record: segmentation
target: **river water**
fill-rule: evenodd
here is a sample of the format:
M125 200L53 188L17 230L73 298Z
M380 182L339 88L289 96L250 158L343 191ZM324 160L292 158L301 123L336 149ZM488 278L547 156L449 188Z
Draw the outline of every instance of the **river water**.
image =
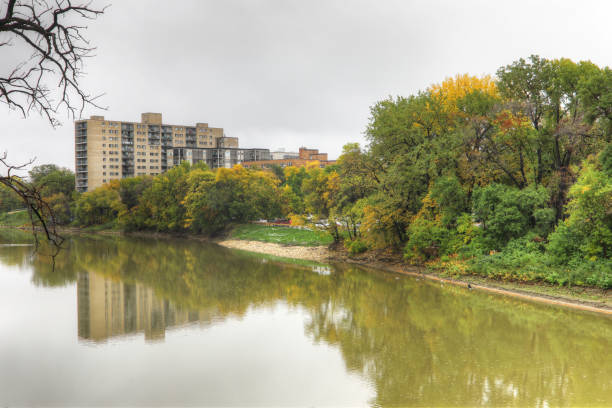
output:
M34 253L27 237L5 230L0 233L0 406L28 405L277 406L612 406L612 319L605 316L519 300L348 265L288 264L269 258L189 240L95 236L71 238L52 264L44 248Z

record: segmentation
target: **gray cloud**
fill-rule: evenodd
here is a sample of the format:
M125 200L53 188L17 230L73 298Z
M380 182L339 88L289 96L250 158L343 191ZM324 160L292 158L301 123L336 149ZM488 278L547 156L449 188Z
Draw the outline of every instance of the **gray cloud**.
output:
M85 114L102 114L113 119L138 120L142 111L162 112L166 123L189 124L202 121L225 128L227 135L240 137L241 146L296 149L302 145L321 148L333 157L339 154L343 144L353 141L364 142L363 133L368 121L369 106L389 95L408 95L458 73L493 74L498 67L534 53L553 58L589 59L600 65L612 65L608 42L612 35L612 29L607 20L612 13L612 5L605 1L574 2L516 1L256 1L185 1L163 2L119 0L99 20L90 24L88 35L98 48L96 57L87 61L87 76L82 82L92 92L106 92L101 103L110 107L107 113L89 109ZM73 127L68 119L60 129L52 130L44 120L33 116L24 121L16 112L2 110L0 114L0 150L8 150L12 161L17 162L36 156L39 163L53 162L73 168ZM8 68L3 48L0 55L0 73Z

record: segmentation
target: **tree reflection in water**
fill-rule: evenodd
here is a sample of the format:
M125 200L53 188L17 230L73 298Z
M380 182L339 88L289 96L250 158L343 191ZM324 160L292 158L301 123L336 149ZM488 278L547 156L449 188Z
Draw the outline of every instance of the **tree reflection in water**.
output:
M304 332L316 342L324 342L339 348L348 370L365 376L376 388L376 397L371 405L517 405L521 406L566 405L612 405L612 321L605 317L447 286L361 269L346 264L329 267L282 264L254 255L188 240L162 240L96 236L69 239L69 248L58 255L55 272L51 273L43 258L32 254L28 247L14 247L9 251L0 249L0 262L13 265L30 264L35 268L34 284L49 286L77 284L79 312L79 337L100 342L111 336L141 332L150 340L163 338L166 328L193 324L208 325L231 316L245 316L250 309L281 303L306 310L309 317Z

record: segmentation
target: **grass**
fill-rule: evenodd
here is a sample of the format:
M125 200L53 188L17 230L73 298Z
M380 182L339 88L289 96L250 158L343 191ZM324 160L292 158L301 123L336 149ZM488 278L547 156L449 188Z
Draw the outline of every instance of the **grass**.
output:
M248 224L238 226L231 231L230 238L234 239L265 242L296 246L317 246L328 245L332 243L333 239L330 234L324 231L317 231L285 227L273 227L261 225Z
M16 211L8 212L0 214L0 225L16 227L17 226L30 226L31 222L28 214L26 210L18 210Z

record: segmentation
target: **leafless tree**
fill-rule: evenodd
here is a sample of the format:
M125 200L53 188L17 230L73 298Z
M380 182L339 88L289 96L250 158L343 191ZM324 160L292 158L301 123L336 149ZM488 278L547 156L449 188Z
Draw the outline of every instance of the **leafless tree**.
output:
M93 96L81 88L79 80L83 73L83 63L95 50L84 36L85 26L78 23L84 20L94 19L105 10L91 8L91 3L76 4L71 0L4 0L0 12L0 56L2 50L13 45L32 53L25 61L18 61L4 73L0 72L0 101L12 109L16 109L26 116L34 109L49 120L52 126L58 125L57 114L61 108L65 108L72 117L81 114L85 106L90 105L96 106L96 99L101 95Z
M106 10L92 7L91 2L79 3L72 0L0 0L0 95L0 101L11 110L18 110L25 118L33 111L45 117L54 128L61 123L56 119L59 112L65 110L70 118L80 117L86 105L100 107L96 103L98 96L89 95L81 86L79 80L83 74L84 59L92 56L94 49L84 35L86 28L84 22L94 19ZM55 230L52 211L42 198L39 191L14 174L18 170L30 165L33 161L17 166L9 164L5 152L0 158L0 183L16 193L24 202L34 225L41 227L47 239L58 246L62 242ZM25 57L11 63L10 49L20 52L25 51Z

